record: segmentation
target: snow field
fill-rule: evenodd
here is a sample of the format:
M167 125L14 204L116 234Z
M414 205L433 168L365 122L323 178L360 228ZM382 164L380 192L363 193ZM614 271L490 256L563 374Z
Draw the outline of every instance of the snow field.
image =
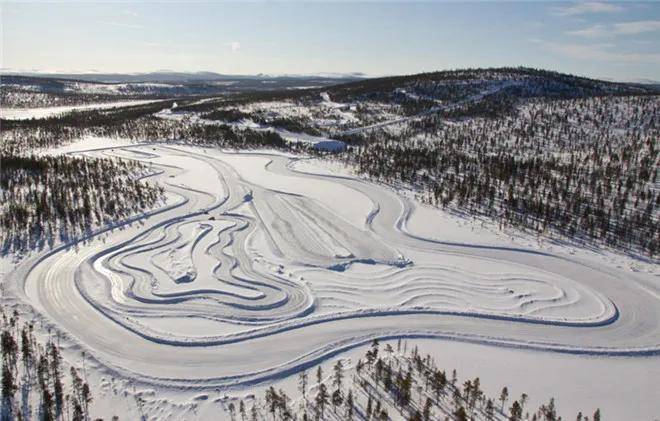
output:
M80 245L78 252L61 249L30 259L7 276L18 286L16 293L85 348L103 371L145 389L199 391L248 389L264 383L283 381L302 368L312 366L378 337L436 338L470 343L469 350L486 344L502 353L532 352L545 362L557 355L586 354L599 361L621 361L613 356L654 359L660 352L660 313L657 282L647 275L605 270L592 262L527 249L480 244L471 237L457 245L457 233L444 241L438 226L422 222L415 203L393 191L358 179L305 168L299 172L292 158L276 154L220 152L182 146L137 145L87 153L128 157L152 164L160 172L152 178L179 200L133 224L108 234L104 241Z

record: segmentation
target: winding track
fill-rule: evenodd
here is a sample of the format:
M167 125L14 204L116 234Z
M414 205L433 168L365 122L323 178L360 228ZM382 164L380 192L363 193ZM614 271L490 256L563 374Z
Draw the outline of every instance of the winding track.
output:
M361 194L373 208L359 227L338 216L325 204L297 192L265 187L260 183L247 181L223 154L210 154L184 147L161 146L146 155L141 146L110 152L152 162L163 170L156 177L180 200L141 219L142 226L112 231L105 240L80 245L78 252L61 248L26 261L10 275L17 288L15 292L82 345L109 370L161 387L241 387L290 375L302 368L377 337L434 337L559 352L639 356L660 354L660 294L653 281L640 275L607 271L581 261L528 250L431 241L406 232L406 222L414 205L391 190L352 178L301 173L289 168L293 160L279 155L250 154L254 159L269 159L265 170L274 177L282 176L326 186L331 183ZM217 176L217 182L192 187L186 184L202 174L206 178ZM177 159L160 161L159 156Z

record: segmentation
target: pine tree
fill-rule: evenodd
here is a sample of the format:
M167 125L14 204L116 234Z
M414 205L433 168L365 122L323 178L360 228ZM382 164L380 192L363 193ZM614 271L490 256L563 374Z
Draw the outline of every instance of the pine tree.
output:
M340 389L336 389L332 394L331 399L333 407L334 412L336 412L337 408L341 406L343 402L343 398Z
M455 420L458 421L468 421L468 416L465 410L462 406L460 406L454 411L453 415Z
M349 389L346 400L345 404L346 406L346 418L347 420L351 420L353 419L354 407L353 394L352 390Z
M299 378L299 389L302 395L304 400L307 401L307 397L306 395L308 383L308 379L307 372L304 370L300 373Z
M228 405L228 409L230 416L231 420L234 421L235 419L235 410L236 412L235 406L233 402L230 402Z
M431 411L432 407L432 402L430 398L427 398L425 402L424 408L423 411L423 419L424 421L428 421L431 419L432 413Z
M509 420L512 421L520 421L522 418L523 413L522 408L518 402L519 401L514 401L509 411L510 413Z
M245 421L246 417L246 410L245 405L243 400L240 400L239 405L239 412L241 416L241 420L244 421Z
M321 366L319 366L316 373L317 384L321 385L323 378L323 371Z
M601 419L601 413L600 409L598 409L594 412L593 417L593 421L600 421Z
M337 360L337 361L334 367L334 372L333 385L337 390L341 389L342 385L342 381L344 376L343 371L343 365L341 361L342 360Z
M505 410L504 409L504 405L508 399L509 392L508 394L508 389L505 385L501 391L499 399L501 403L501 411Z
M320 417L323 419L325 406L328 404L328 395L326 385L322 383L319 386L317 394L315 401L316 402L317 414L320 414Z
M14 395L17 390L17 386L15 382L13 373L10 368L8 362L3 362L2 367L2 396L5 402L10 404L13 400Z
M485 412L487 421L493 421L494 419L495 413L493 401L489 398L486 403L486 407Z

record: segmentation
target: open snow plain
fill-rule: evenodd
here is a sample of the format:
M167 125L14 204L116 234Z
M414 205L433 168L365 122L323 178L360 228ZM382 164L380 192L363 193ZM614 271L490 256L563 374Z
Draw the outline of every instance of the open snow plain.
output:
M128 100L126 101L117 101L105 103L101 103L78 105L56 106L37 108L0 108L0 115L2 119L13 120L38 119L59 116L74 111L95 110L118 108L127 106L147 104L158 100Z
M520 349L538 354L539 367L555 353L586 355L616 364L622 357L646 359L656 365L660 351L660 289L652 274L620 272L589 261L531 250L438 240L442 233L425 233L415 215L416 204L390 189L350 177L296 170L296 157L273 153L226 152L169 144L104 148L78 152L92 156L120 156L153 165L153 180L164 185L171 199L167 205L72 249L64 247L28 259L8 276L20 296L72 339L111 375L163 390L241 390L281 379L376 338L427 338ZM650 407L643 419L655 416ZM634 376L621 382L634 382Z

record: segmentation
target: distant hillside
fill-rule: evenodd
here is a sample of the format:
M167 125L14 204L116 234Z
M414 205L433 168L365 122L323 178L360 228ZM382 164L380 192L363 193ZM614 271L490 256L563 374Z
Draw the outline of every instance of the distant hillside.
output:
M15 73L16 76L53 79L103 83L181 83L227 81L250 80L273 80L318 81L339 83L364 79L364 75L360 73L328 73L301 75L271 75L262 73L254 75L241 75L223 74L212 72L186 72L158 71L145 73Z
M628 83L609 82L550 71L527 68L494 68L490 69L465 69L361 80L330 87L327 91L333 100L339 102L357 102L369 100L401 105L407 115L415 114L439 105L470 103L471 107L462 107L462 112L471 115L497 115L511 111L518 100L533 98L570 99L611 95L636 95L659 94L660 90L658 86Z
M584 95L658 93L657 87L649 85L604 81L544 70L522 68L499 68L454 70L370 79L355 81L333 87L330 91L339 97L348 98L355 98L361 96L377 96L391 93L397 90L408 89L415 92L441 96L450 87L465 89L478 85L508 82L520 92L532 96L551 96L572 97Z
M358 79L354 76L347 77L305 76L236 76L204 72L202 73L154 73L130 75L126 74L94 74L0 75L0 101L3 107L39 107L55 105L68 105L110 101L129 98L155 98L193 96L205 96L253 92L282 91L324 87Z

